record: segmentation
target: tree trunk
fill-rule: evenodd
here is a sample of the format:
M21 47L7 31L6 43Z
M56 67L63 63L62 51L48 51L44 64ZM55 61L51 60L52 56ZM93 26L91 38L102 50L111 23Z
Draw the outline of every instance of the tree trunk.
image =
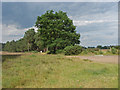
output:
M48 51L48 46L47 49L46 51Z

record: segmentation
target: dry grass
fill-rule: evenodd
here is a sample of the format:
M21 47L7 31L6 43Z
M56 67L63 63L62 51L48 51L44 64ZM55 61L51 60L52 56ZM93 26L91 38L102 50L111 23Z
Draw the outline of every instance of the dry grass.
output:
M30 54L19 56L13 57L15 56L9 57L3 56L3 60L4 58L6 59L3 63L3 84L3 88L117 88L118 86L118 67L116 64L98 63L92 62L88 60L84 60L77 58L66 58L65 56L61 55L45 55L39 54L35 53L37 54Z

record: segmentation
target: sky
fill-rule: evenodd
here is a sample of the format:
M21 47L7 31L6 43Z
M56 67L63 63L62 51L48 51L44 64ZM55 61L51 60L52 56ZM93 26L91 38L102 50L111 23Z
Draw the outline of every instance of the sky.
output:
M117 45L118 43L118 3L116 2L2 2L2 23L0 23L1 26L2 24L2 42L5 43L6 41L17 40L23 37L25 32L26 31L30 28L35 28L34 25L37 19L37 16L41 16L43 14L48 10L52 10L57 11L61 10L65 12L67 12L68 17L73 20L73 23L76 27L77 25L76 32L81 34L80 41L81 41L80 45L89 47L87 46L108 45Z

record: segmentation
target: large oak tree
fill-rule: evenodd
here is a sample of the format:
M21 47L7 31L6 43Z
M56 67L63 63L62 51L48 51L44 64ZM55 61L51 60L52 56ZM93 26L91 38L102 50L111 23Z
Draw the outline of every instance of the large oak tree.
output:
M80 43L79 38L80 38L80 34L76 33L76 26L73 25L73 21L69 18L68 17L66 13L66 12L61 11L57 12L52 11L54 10L50 10L48 11L44 14L40 16L37 17L37 20L35 25L38 29L37 35L40 37L36 38L37 40L41 40L44 45L44 47L48 48L46 47L48 47L51 52L54 53L55 53L57 49L63 49L67 46L78 44ZM40 43L39 41L38 43Z

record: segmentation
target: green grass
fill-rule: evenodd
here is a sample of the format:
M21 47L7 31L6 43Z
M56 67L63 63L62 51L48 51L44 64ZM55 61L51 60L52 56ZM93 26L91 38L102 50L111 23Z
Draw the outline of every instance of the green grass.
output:
M96 63L89 60L81 60L78 58L67 58L63 56L65 55L42 55L36 53L29 55L24 55L13 58L6 58L6 59L3 63L2 77L3 83L2 81L3 88L117 88L118 86L118 68L117 64L116 64ZM5 56L2 57L5 58Z

